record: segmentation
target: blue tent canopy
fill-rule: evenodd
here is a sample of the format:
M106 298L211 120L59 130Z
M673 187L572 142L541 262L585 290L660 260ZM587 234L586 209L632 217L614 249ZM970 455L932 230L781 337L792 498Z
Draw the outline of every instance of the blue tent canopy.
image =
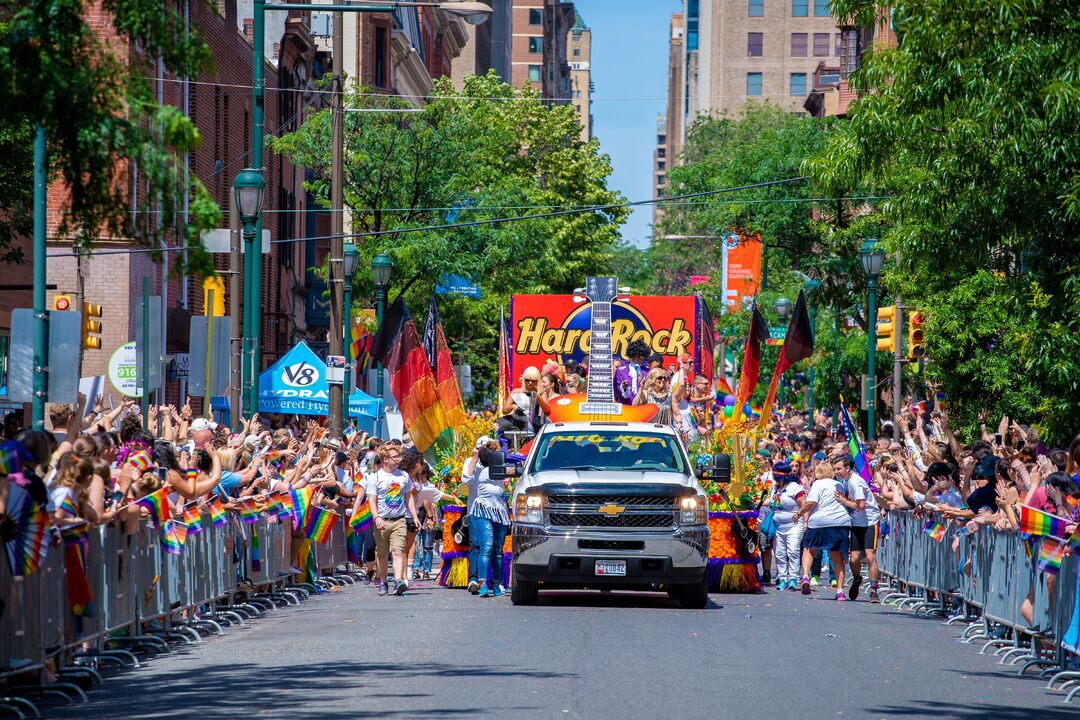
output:
M327 415L329 411L329 386L326 380L326 362L315 354L305 342L301 341L259 377L259 411L265 413L276 413L310 415ZM382 401L356 389L349 397L347 415L357 418L359 427L369 433L374 431L375 424L383 413Z

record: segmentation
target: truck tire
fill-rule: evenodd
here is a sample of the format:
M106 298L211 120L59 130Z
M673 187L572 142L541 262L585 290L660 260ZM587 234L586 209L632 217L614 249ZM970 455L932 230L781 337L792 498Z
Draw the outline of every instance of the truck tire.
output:
M535 605L538 601L538 583L526 581L520 578L516 570L513 573L513 580L511 588L511 601L513 605Z
M708 603L708 584L706 578L701 578L703 580L685 585L679 598L680 606L685 609L703 609L707 607Z

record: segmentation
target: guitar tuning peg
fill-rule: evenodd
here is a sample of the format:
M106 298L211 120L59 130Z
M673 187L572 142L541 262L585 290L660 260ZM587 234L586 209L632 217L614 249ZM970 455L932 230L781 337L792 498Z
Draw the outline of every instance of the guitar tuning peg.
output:
M580 295L575 294L573 297L573 302L576 303L581 303L586 302L586 298Z
M624 287L620 287L619 286L618 291L623 294L629 295L633 293L633 289L631 287L625 286Z
M582 295L586 292L584 287L577 287L579 288L574 288L573 293L576 295Z

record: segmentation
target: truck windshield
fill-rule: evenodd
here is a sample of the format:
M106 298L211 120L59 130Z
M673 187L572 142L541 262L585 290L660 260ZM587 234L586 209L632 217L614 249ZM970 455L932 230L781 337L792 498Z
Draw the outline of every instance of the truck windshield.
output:
M607 470L654 471L684 473L686 468L685 459L673 436L664 434L590 431L586 432L553 432L544 435L539 442L531 468L532 473L557 470Z

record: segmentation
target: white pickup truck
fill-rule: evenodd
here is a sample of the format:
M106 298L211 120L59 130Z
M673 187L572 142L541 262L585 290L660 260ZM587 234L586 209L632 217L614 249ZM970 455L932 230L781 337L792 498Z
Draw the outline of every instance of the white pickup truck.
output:
M665 590L685 608L704 608L708 601L706 575L709 540L707 499L679 436L668 426L647 423L593 422L551 423L541 428L524 463L513 496L513 563L511 598L514 605L536 604L540 589L557 588Z

